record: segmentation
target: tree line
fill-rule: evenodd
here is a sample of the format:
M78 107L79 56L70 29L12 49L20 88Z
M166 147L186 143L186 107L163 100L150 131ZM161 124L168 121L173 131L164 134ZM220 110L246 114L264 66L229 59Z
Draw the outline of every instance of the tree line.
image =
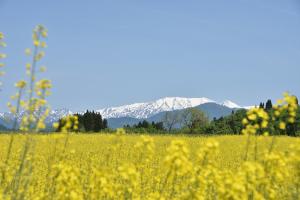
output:
M187 109L182 112L166 112L160 122L149 122L146 120L144 120L136 124L129 126L131 125L125 125L123 128L129 133L175 133L179 132L190 133L195 133L203 126L208 125L209 121L208 117L201 111L195 108L191 108Z
M127 133L176 133L199 134L241 134L243 127L242 121L247 115L247 110L245 109L232 110L230 115L218 118L214 118L210 121L206 114L197 108L188 108L188 109L177 111L165 112L163 116L159 122L149 122L146 120L141 121L133 125L126 125L123 127ZM99 132L103 130L108 130L108 124L107 120L102 118L101 114L94 111L87 111L83 114L75 114L78 118L78 130L81 132ZM285 134L275 126L271 124L268 132L273 135L286 134L290 136L300 136L300 109L298 109L295 123L288 123ZM260 102L259 107L264 109L268 113L270 117L274 116L274 111L272 101L268 100L266 103ZM61 118L59 121L59 125L56 131L60 131L65 122ZM271 123L277 123L276 121Z
M84 114L80 114L78 113L73 115L78 117L78 130L75 131L84 132L99 132L108 128L108 124L107 119L103 119L100 113L93 111L91 111L87 110ZM58 121L58 127L55 131L60 132L63 126L64 127L66 122L63 118ZM73 121L72 120L71 131L75 125L75 122Z
M244 127L242 123L242 120L247 117L247 110L245 109L232 110L232 112L230 115L218 118L214 118L210 121L208 117L205 113L200 110L196 108L189 108L182 111L178 111L166 112L163 116L160 123L160 128L156 129L150 122L144 121L132 126L126 125L128 126L123 127L130 132L135 132L137 133L142 132L155 133L155 132L159 133L163 132L168 133L175 133L198 134L241 134L241 132ZM277 135L286 134L290 136L300 136L300 109L298 109L296 117L296 122L287 124L286 132L282 132L275 124L280 122L275 121L271 122L270 127L268 131L271 135ZM271 100L267 100L267 103L260 102L259 107L264 109L272 119L274 112L273 105Z
M218 118L215 118L211 121L209 121L207 116L201 111L195 108L190 108L182 112L167 112L164 116L162 120L164 125L168 132L175 132L177 131L183 133L223 134L241 134L243 127L242 121L247 115L247 110L245 109L233 110L231 114L228 116ZM277 135L286 134L290 136L300 136L300 107L296 114L296 119L295 123L288 123L287 125L286 132L284 132L274 125L280 123L276 121L271 122L268 132L273 135ZM272 119L274 112L273 105L271 100L267 100L267 103L260 102L259 107L264 109Z
M127 133L165 133L166 131L165 127L164 126L163 122L157 122L151 121L153 122L149 122L146 120L144 120L136 124L129 126L131 125L126 125L123 127Z

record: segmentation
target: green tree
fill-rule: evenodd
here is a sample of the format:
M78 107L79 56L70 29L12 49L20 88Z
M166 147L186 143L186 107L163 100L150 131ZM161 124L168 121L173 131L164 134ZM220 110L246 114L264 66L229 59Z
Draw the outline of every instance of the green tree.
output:
M198 131L202 128L203 128L209 124L209 120L205 113L200 110L196 108L189 108L182 112L181 119L183 126L183 127L188 129L189 133L195 133L198 129Z
M162 120L162 121L164 125L168 131L168 132L172 132L171 131L174 127L174 126L180 122L180 116L179 112L174 111L172 112L166 112L163 117Z
M214 120L210 122L210 123L205 129L205 133L210 134L240 134L242 129L243 129L242 120L242 119L246 117L246 112L248 112L244 109L241 109L236 111L230 115L229 116L221 117L218 119L214 118Z

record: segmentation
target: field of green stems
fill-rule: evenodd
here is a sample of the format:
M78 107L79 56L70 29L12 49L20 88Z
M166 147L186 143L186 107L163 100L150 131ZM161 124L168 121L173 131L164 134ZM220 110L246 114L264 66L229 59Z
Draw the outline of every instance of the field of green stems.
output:
M0 199L299 199L300 171L300 139L288 137L252 136L215 136L211 137L181 136L156 136L126 135L121 130L114 134L50 134L46 135L34 134L0 134Z

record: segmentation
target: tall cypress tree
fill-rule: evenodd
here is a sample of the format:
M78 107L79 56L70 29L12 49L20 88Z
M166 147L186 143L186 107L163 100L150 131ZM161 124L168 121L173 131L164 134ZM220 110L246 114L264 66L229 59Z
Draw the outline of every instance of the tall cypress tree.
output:
M107 119L103 119L103 129L107 129L108 127L108 123Z
M86 132L90 131L90 126L89 121L88 117L89 119L89 111L88 110L84 113L83 118L83 125Z
M259 108L263 108L264 110L265 105L264 107L264 103L261 102L259 105Z
M269 98L269 100L267 100L265 108L267 111L271 110L273 107L272 102Z
M93 113L94 127L94 132L99 132L102 128L103 130L102 117L100 114L101 113Z

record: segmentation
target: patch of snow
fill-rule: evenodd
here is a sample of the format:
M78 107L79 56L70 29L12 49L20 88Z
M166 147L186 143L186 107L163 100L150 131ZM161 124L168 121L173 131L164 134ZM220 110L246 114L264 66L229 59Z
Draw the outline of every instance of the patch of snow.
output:
M173 97L165 97L154 101L143 103L137 103L123 106L106 108L97 110L97 112L100 112L103 117L106 118L111 118L130 117L142 119L143 118L147 118L152 116L160 112L178 110L197 106L205 103L214 102L216 102L212 100L204 97L202 98L193 98Z
M225 106L229 108L233 108L231 109L236 108L242 108L242 107L235 103L229 100L225 100L222 104L224 106Z

